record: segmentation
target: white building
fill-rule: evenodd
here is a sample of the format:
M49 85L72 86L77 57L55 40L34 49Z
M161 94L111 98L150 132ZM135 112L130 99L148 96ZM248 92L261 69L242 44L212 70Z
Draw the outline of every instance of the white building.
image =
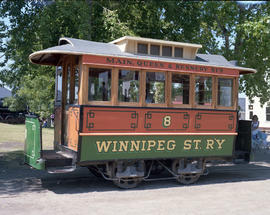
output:
M249 101L248 97L243 94L241 94L240 93L238 102L240 107L240 115L241 113L240 119L247 120L251 120L253 115L257 115L260 123L259 126L261 129L262 130L270 130L270 102L267 103L262 106L261 105L259 101L259 98L255 97L253 100L253 104L251 101Z

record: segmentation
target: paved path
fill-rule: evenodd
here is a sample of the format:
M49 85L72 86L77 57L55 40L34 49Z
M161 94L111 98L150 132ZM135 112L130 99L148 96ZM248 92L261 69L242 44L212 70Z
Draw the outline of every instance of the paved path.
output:
M11 154L12 160L6 160L4 154L0 154L0 214L44 215L53 214L61 215L76 214L80 215L87 214L181 214L201 214L260 215L270 215L270 154L256 154L255 161L245 165L222 165L209 168L211 172L206 176L202 176L195 185L187 186L180 185L173 180L169 181L143 182L138 188L131 190L121 190L114 186L111 182L98 179L90 174L87 169L81 168L72 173L66 174L49 174L45 172L37 171L21 165L22 161L20 152Z

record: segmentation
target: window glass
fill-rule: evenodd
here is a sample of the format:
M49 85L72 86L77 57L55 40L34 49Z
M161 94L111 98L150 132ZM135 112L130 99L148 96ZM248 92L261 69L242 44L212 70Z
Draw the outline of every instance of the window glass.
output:
M89 71L88 90L88 100L91 101L109 101L111 98L111 70L109 69L104 69L90 68Z
M146 103L164 103L165 101L165 73L161 72L147 72L146 75Z
M162 56L166 56L171 57L172 55L172 47L170 46L163 46L162 49Z
M139 73L138 71L120 70L119 71L119 76L118 95L118 100L121 102L139 102Z
M60 65L58 68L57 66L56 83L57 81L56 86L56 102L61 102L62 100L62 77L63 79L62 74L62 68Z
M177 57L182 58L183 56L183 48L179 48L175 47L175 54L174 52L175 57Z
M75 98L74 103L77 103L78 102L78 98L79 86L79 69L77 66L75 69Z
M145 44L138 43L138 45L137 49L138 53L147 54L148 54L148 46L149 45Z
M171 96L172 104L189 104L189 88L190 84L189 80L190 80L188 75L177 74L173 73L172 76L172 98Z
M196 76L195 79L195 103L199 105L205 105L210 106L212 102L212 78L210 77L200 76Z
M234 80L230 79L219 78L218 81L218 105L220 106L231 107L233 103L233 81Z
M151 45L150 48L150 54L153 55L158 55L159 57L160 53L160 46L158 45Z
M71 68L69 65L67 68L67 98L66 103L69 104L70 104L71 100L70 102L71 99L70 98L70 90L71 92L70 86L71 72Z

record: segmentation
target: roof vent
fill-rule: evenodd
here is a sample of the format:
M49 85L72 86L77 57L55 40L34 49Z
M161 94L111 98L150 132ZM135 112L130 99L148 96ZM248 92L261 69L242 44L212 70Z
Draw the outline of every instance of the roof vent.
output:
M72 42L68 39L66 38L60 38L58 44L59 46L69 44L73 46Z

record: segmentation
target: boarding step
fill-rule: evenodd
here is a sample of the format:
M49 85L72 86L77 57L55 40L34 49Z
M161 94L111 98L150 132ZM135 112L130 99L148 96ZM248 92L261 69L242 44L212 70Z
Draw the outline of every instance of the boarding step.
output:
M48 170L48 168L65 167L69 167L73 166L72 163L73 158L69 156L65 154L64 155L61 151L49 150L44 150L42 156L42 157L45 161L45 165Z

